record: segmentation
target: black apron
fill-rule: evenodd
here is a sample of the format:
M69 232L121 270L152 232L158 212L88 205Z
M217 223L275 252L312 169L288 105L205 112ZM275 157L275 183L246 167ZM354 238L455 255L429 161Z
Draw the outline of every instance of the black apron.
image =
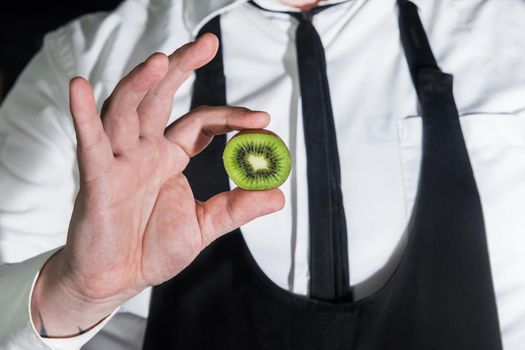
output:
M408 242L398 267L381 289L363 300L338 302L320 301L286 291L271 281L259 267L250 252L239 229L222 237L205 249L190 266L173 279L154 288L144 346L145 350L255 349L376 350L502 350L502 345L492 280L481 204L461 129L452 90L452 76L440 71L434 58L415 6L407 1L398 1L401 39L421 108L423 127L422 161L416 201L407 228ZM223 168L221 158L226 138L219 135L204 152L191 160L186 172L197 199L204 200L219 192L229 190L228 178ZM192 105L226 105L226 91L221 51L211 63L197 72ZM216 17L202 30L214 32L220 39L220 18Z

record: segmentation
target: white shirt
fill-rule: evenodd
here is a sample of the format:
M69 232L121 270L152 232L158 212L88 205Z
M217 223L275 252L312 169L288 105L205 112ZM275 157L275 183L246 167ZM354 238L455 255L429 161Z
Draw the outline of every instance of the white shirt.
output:
M280 288L306 295L308 280L308 207L305 151L294 39L297 22L288 15L262 11L240 0L127 0L113 12L87 15L46 36L44 47L28 66L0 109L0 260L7 264L0 266L0 350L77 349L97 333L85 349L140 349L140 340L129 342L130 332L140 338L148 308L150 289L129 301L91 332L71 339L41 339L31 325L28 302L37 272L55 248L64 244L78 180L74 132L68 110L68 80L77 74L89 78L100 106L122 76L155 51L169 53L193 38L204 23L215 15L222 14L223 49L228 103L270 112L272 121L268 128L279 134L292 150L293 172L282 188L288 201L284 210L256 220L242 228L248 247L263 271ZM396 266L398 254L404 249L403 233L414 202L421 154L421 120L399 37L395 0L351 0L314 16L314 24L324 43L341 165L344 202L348 232L350 280L360 298L380 288ZM506 350L521 350L525 341L525 122L525 2L521 0L415 0L436 57L443 70L454 75L454 89L464 134L482 202L503 341ZM190 103L191 80L182 87L175 99L171 122L188 111ZM259 5L274 10L291 10L276 0L258 0ZM117 339L116 344L105 342L103 337Z

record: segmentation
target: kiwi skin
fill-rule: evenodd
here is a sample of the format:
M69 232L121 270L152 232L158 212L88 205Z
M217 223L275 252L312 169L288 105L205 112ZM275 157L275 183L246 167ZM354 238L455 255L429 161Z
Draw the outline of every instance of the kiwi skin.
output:
M266 190L276 188L283 184L288 177L291 171L291 159L289 149L279 136L269 130L261 129L247 129L241 131L231 138L224 149L223 158L224 167L229 176L236 185L241 188L247 190ZM264 164L268 167L261 169L254 169L247 157L252 154L264 159Z

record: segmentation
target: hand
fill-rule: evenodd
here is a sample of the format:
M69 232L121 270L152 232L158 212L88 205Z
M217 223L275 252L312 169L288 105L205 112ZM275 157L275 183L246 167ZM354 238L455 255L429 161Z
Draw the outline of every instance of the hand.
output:
M200 107L185 115L166 128L175 92L194 70L209 62L217 51L218 43L216 36L207 33L197 41L183 46L168 57L159 53L154 54L120 81L102 108L101 116L97 113L92 90L88 82L81 78L72 79L70 86L70 105L77 137L77 150L80 173L80 187L75 204L65 247L52 257L43 269L34 290L31 309L35 327L48 336L62 337L76 334L91 327L112 312L115 308L147 287L161 283L178 274L214 239L258 217L281 209L285 203L281 190L249 191L237 189L219 194L205 202L196 201L187 180L182 172L191 157L203 150L211 141L214 135L247 128L264 128L269 122L268 114L235 107Z

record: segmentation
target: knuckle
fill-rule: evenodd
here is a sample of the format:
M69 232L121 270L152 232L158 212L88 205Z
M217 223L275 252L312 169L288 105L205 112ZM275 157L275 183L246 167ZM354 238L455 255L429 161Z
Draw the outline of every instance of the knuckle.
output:
M167 63L168 58L164 53L160 52L156 52L152 54L146 61L148 65L159 66L166 66L166 61Z
M94 151L99 148L102 143L103 135L104 134L100 133L91 141L93 142L82 144L81 146L83 151L85 152L89 152Z
M193 42L189 42L176 49L174 52L170 57L170 65L172 65L174 69L182 73L186 73L190 71L192 70L190 68L188 71L188 67L186 67L185 63L184 65L185 57L189 51L189 50L193 44Z
M213 108L214 107L212 107L208 105L201 105L194 107L191 111L192 115L193 113L198 114L204 113L206 112Z
M235 112L235 114L243 115L247 114L252 113L252 110L248 108L239 106L233 106L235 107L231 107L233 112Z
M201 114L197 113L195 114L191 114L186 118L183 121L185 125L189 130L197 130L201 128L203 119Z
M234 209L232 204L229 200L226 204L226 214L229 221L229 226L231 227L238 226L237 223L241 220L238 220L234 212Z

